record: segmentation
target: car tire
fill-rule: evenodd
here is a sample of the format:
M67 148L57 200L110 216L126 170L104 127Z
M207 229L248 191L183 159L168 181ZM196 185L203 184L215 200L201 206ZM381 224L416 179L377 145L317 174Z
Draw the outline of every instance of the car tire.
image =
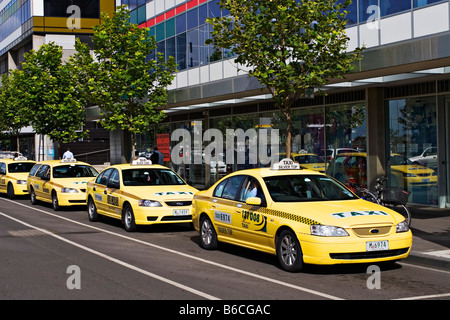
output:
M32 205L36 205L38 203L34 189L35 188L31 188L30 191L30 197L31 203Z
M136 227L134 214L132 208L128 203L123 209L122 220L124 227L125 230L129 232L133 232L135 231L137 227Z
M280 264L284 270L291 272L300 272L303 268L303 257L300 244L295 234L290 230L283 230L280 234L278 238L276 249L278 259Z
M208 250L213 250L217 249L218 245L217 234L211 221L207 216L203 216L200 221L199 231L200 233L200 246L205 249Z
M15 197L14 188L12 184L13 183L8 183L7 190L7 194L8 196L12 201Z
M97 212L97 209L93 200L90 196L87 204L87 208L89 221L94 222L96 222L100 220L100 217Z
M58 193L54 192L52 194L52 207L54 211L56 211L60 210L60 206L58 200L57 194Z

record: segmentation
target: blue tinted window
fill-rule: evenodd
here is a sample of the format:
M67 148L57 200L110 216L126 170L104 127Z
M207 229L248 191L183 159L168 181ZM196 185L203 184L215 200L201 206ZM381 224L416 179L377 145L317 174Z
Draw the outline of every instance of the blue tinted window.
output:
M199 23L200 25L204 23L205 23L208 13L207 8L207 4L206 4L199 7Z
M187 30L197 27L199 25L198 16L198 9L196 8L187 12Z
M218 17L216 18L221 17L221 12L220 7L218 2L214 1L210 2L209 1L208 6L209 10L208 11L209 17L213 18Z
M198 67L199 65L199 31L198 29L195 29L188 31L187 36L188 62L188 66L191 67Z
M440 2L444 2L444 1L440 0L414 0L414 7L418 7L423 6L434 3ZM448 1L445 1L445 3L446 2Z
M172 37L166 40L166 53L165 51L166 57L165 55L166 62L170 56L171 56L175 58L176 57L175 42L175 37Z
M187 31L186 30L186 14L185 13L178 15L176 18L176 34Z
M179 34L181 35L176 36L176 45L177 49L176 60L178 70L182 70L186 69L186 33Z
M409 0L402 0L388 1L384 0L386 1L381 1L380 5L381 15L382 16L398 13L403 11L410 10L411 8L411 1Z
M364 23L368 21L369 17L373 19L379 18L379 11L378 0L359 0L359 1L360 23Z

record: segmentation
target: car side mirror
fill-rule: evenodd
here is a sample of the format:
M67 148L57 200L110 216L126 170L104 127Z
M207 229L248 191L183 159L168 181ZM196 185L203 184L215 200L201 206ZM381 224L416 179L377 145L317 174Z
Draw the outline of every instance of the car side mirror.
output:
M246 199L246 204L253 206L260 206L261 204L261 198L257 197L250 197Z

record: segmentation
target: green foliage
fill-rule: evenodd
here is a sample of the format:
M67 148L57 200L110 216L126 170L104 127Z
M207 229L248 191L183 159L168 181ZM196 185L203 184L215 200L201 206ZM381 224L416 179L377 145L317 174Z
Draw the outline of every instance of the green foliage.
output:
M21 104L21 98L23 95L23 89L21 86L21 79L22 73L18 70L14 70L7 74L3 74L1 79L0 96L0 131L6 131L17 136L22 128L29 125L31 119L30 112L26 109L26 105Z
M22 70L14 73L17 77L16 88L20 93L17 98L16 105L26 109L26 113L31 117L30 122L37 134L48 135L51 139L60 142L69 142L86 136L87 132L80 131L84 123L85 117L85 102L78 94L76 88L76 83L73 78L69 67L62 63L62 48L54 43L49 43L41 46L38 51L32 50L25 55L25 61L22 65Z
M352 63L359 58L362 49L358 48L352 53L346 53L348 38L345 32L347 7L352 1L348 0L341 4L334 0L307 0L303 1L287 0L220 0L221 8L229 11L231 15L221 18L208 18L208 22L213 25L212 38L206 43L212 43L216 46L232 50L237 55L236 62L251 69L249 74L255 77L272 93L274 102L287 118L287 144L286 148L289 156L290 150L290 132L291 128L290 109L294 101L303 96L306 88L316 88L319 94L324 93L319 89L331 79L341 78L352 69Z
M90 56L88 46L77 41L76 48L78 52L71 61L77 71L82 90L89 100L100 107L101 117L101 123L104 128L111 130L121 129L130 132L132 139L132 147L134 153L134 134L146 131L151 123L157 123L165 117L163 110L167 103L167 92L166 87L173 81L176 68L173 56L165 64L163 55L159 54L156 60L147 58L156 48L156 42L154 37L149 36L149 28L140 28L135 24L129 23L129 11L123 6L118 8L110 17L106 13L102 15L102 24L94 28L94 34L92 39L94 46L94 59Z

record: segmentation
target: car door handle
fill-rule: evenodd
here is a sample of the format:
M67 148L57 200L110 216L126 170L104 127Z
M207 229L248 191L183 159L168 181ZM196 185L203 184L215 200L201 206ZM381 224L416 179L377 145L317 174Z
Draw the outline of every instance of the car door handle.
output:
M104 190L104 194L106 195L107 194L107 190Z

